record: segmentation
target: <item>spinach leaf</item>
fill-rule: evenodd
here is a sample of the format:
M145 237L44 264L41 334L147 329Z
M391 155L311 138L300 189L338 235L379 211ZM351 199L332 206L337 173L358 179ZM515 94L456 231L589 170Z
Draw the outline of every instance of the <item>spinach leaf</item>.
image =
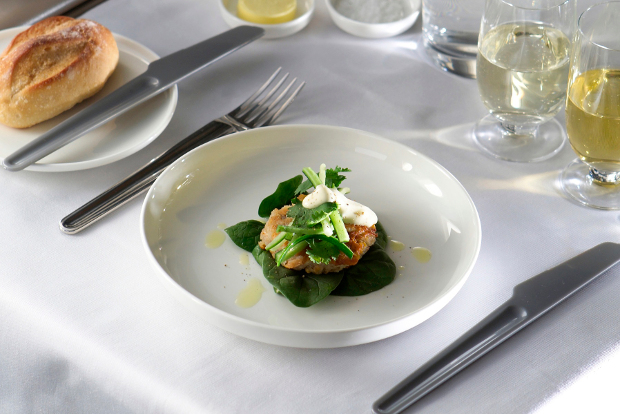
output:
M253 256L262 267L263 273L268 282L292 303L296 306L301 307L308 307L322 300L330 294L338 285L342 279L342 273L337 273L322 275L307 274L302 271L297 271L278 266L270 253L256 246L252 252Z
M378 290L388 285L394 280L396 272L396 267L394 263L384 250L375 244L369 250L360 260L356 265L343 270L343 278L341 283L332 293L332 295L341 296L361 296Z
M339 272L322 275L316 275L289 269L277 265L271 254L257 246L258 238L255 243L252 254L262 268L264 276L273 287L276 292L286 297L290 302L299 307L308 307L322 300L330 294L337 296L358 296L368 294L384 287L393 281L396 273L396 267L394 263L384 250L387 244L387 235L382 225L378 222L376 226L378 235L375 243L356 265ZM318 250L317 257L330 254L321 250L326 243L322 240L320 247L311 245L309 250ZM239 234L249 234L249 230L244 233L242 225L253 222L260 224L262 229L263 224L256 221L247 221L227 229L239 228ZM252 239L248 238L244 246L248 245ZM244 248L233 239L237 245Z
M343 270L343 278L341 283L331 294L338 296L361 296L378 290L388 285L394 280L396 273L396 266L384 249L387 244L387 235L382 225L377 222L376 227L378 235L375 243L356 265Z
M241 222L233 226L226 228L225 231L236 245L249 252L251 252L260 240L260 234L265 225L264 223L254 220L250 220L248 221Z
M377 222L375 226L378 234L376 240L375 244L385 250L387 247L388 239L387 234L384 228L381 224L380 222Z
M326 202L315 208L309 209L303 207L302 203L297 203L288 209L287 216L294 218L293 225L297 227L310 227L316 225L328 216L333 211L337 210L338 206L336 203Z
M288 180L280 183L279 183L275 192L262 200L258 210L258 215L264 218L268 218L273 210L281 208L290 203L292 199L296 196L296 188L302 183L303 177L302 175L298 175Z

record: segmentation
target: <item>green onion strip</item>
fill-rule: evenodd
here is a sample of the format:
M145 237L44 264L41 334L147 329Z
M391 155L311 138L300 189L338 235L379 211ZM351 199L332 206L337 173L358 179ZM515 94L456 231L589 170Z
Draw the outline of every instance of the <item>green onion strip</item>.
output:
M307 241L306 243L305 240L312 238L318 239L329 243L337 247L341 251L350 259L353 257L353 253L350 248L343 243L339 241L332 237L321 234L315 235L305 235L300 237L288 244L286 248L278 253L281 253L279 258L276 258L278 267L283 262L301 251L302 249L298 250L294 248L303 242L307 245ZM296 253L290 254L293 250Z

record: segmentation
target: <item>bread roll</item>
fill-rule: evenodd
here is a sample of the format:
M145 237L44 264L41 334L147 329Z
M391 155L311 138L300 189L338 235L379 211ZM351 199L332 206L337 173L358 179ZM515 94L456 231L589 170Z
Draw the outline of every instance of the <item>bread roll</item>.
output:
M8 47L0 56L0 122L10 127L25 128L49 119L67 110L100 90L114 70L118 62L118 48L111 32L102 25L89 20L58 16L43 20L16 36Z

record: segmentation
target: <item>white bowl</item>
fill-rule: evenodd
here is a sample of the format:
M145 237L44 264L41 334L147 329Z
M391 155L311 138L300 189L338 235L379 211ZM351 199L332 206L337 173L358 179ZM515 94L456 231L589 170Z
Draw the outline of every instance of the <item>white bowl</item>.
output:
M188 153L165 170L150 189L143 204L141 220L143 245L154 268L154 279L159 279L172 295L207 322L240 336L272 344L308 348L342 347L376 341L402 332L426 320L448 303L464 284L477 258L481 240L480 222L473 201L458 181L434 161L399 143L365 132L346 128L312 125L281 125L250 130L212 141ZM387 250L401 273L389 286L364 296L352 297L330 296L309 308L298 308L273 291L255 260L250 255L249 263L240 260L240 254L247 260L247 254L227 238L219 248L211 249L205 246L205 236L226 225L257 218L258 203L282 181L298 174L303 166L317 166L321 163L352 168L346 182L356 200L371 207L379 217L388 234L408 247L426 247L434 254L428 263L419 263L406 248L401 251ZM234 301L250 279L260 282L265 290L260 300L252 308L241 308Z
M268 39L279 38L291 35L298 32L307 26L314 12L315 6L315 0L297 0L297 9L295 19L288 22L277 24L257 24L239 18L237 14L237 6L238 0L218 0L220 11L227 24L232 28L244 25L259 27L265 29L265 34L263 38Z
M418 18L420 12L421 0L402 0L405 4L409 12L407 17L397 21L386 23L367 23L354 20L344 16L337 11L335 5L339 0L325 0L329 13L333 21L339 28L348 33L357 36L367 38L382 38L394 36L404 32L410 28Z

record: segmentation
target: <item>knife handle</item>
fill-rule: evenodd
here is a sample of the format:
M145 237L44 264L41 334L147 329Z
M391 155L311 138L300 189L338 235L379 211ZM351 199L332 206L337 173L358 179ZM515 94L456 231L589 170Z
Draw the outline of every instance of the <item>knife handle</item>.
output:
M461 337L454 343L439 354L392 389L373 404L373 412L377 414L397 414L430 392L507 339L527 321L527 312L523 308L512 305L502 305Z
M170 165L179 158L193 149L207 142L232 132L234 132L234 128L217 121L212 121L181 141L171 148L122 181L107 190L84 205L62 219L59 224L61 231L67 234L75 234L117 209L141 193L149 188L166 167Z
M130 81L123 87L116 90L99 100L95 105L91 105L59 124L42 135L8 156L3 161L4 168L9 171L19 171L62 147L147 99L159 89L159 81L155 78L142 75Z

